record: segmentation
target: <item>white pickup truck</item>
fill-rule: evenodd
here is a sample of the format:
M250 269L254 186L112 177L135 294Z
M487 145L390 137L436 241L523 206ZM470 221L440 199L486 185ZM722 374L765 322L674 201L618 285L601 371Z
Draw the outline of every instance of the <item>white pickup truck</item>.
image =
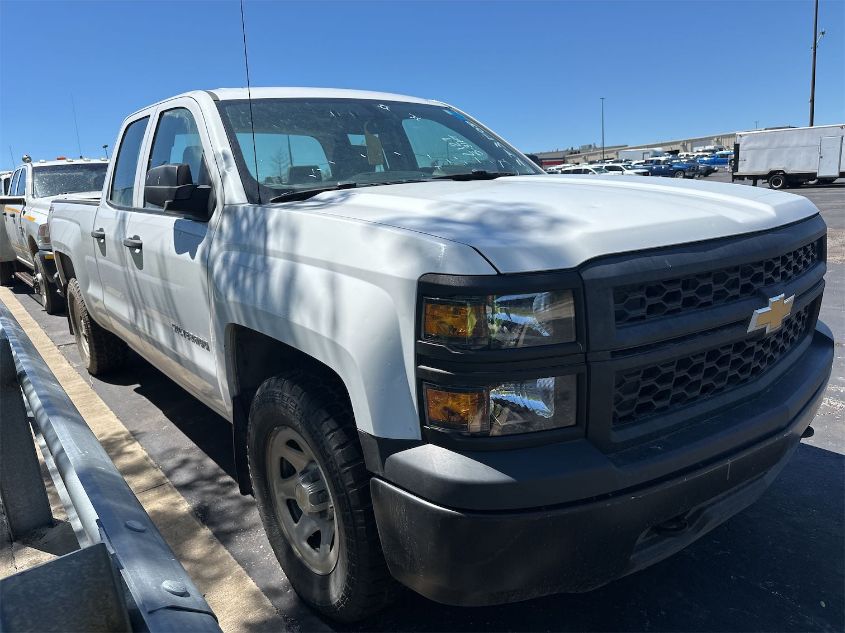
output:
M340 621L364 617L387 602L395 579L435 601L457 605L493 605L557 592L590 590L678 551L757 499L807 434L832 366L833 335L818 319L826 266L826 226L813 204L802 197L748 187L635 177L550 177L502 139L463 112L441 102L380 93L325 89L265 88L190 92L142 109L124 120L100 202L54 201L49 232L80 353L93 375L119 367L127 345L232 423L235 458L241 490L254 493L271 544L295 590L313 607Z
M16 276L34 289L47 313L55 314L65 306L56 284L56 271L48 242L44 238L47 228L48 213L52 202L57 196L94 199L102 189L108 161L100 159L72 159L61 157L51 161L41 160L34 162L26 155L24 161L13 173L9 182L9 188L0 198L0 209L3 223L0 227L0 283L7 284Z

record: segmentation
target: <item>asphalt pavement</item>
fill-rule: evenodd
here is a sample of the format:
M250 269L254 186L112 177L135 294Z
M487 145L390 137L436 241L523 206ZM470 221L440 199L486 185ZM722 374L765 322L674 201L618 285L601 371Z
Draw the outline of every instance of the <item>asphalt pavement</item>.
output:
M445 607L403 590L395 607L349 630L400 631L550 630L564 631L845 631L845 429L845 196L845 180L832 185L797 189L792 192L809 197L820 209L830 229L827 286L821 317L833 330L837 341L834 371L823 404L813 425L816 436L803 442L784 471L759 502L676 555L652 567L587 594L554 596L502 607L474 608ZM263 532L253 498L241 496L232 477L231 430L226 422L134 354L125 369L102 380L86 375L63 316L47 316L22 284L14 289L20 301L71 363L133 435L188 503L193 513L209 529L277 609L290 630L342 630L316 616L298 600L276 562ZM730 177L720 172L708 180L727 181Z

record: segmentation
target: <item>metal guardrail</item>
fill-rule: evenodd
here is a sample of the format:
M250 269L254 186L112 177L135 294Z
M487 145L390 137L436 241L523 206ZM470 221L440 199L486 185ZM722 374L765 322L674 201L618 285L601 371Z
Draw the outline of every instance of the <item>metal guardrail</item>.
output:
M82 549L1 580L0 631L86 630L91 631L220 631L215 615L107 454L8 309L0 303L0 496L14 540L54 524L30 429L31 425Z

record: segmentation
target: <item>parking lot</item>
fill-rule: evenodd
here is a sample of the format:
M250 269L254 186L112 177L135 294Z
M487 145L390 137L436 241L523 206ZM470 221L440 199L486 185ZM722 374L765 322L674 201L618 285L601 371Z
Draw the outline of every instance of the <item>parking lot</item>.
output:
M837 340L833 374L822 406L813 425L816 436L804 441L780 477L759 502L679 554L644 571L587 594L554 596L519 604L485 609L459 609L436 604L404 590L394 607L352 630L417 631L465 630L716 631L842 631L845 627L843 524L845 518L845 351L845 181L825 186L806 186L791 192L809 197L819 208L829 227L827 288L821 317L833 330ZM142 359L135 356L124 370L101 381L84 372L64 316L47 316L21 284L13 289L17 299L76 370L123 423L187 503L193 515L206 526L276 610L289 630L336 630L300 604L280 570L265 537L253 499L241 496L232 477L231 432L228 423L192 398ZM247 631L276 629L280 620L252 620L237 627ZM159 523L177 519L177 507L171 515L165 508L155 518ZM722 171L707 178L711 181L729 181L729 175ZM183 561L190 572L203 560Z

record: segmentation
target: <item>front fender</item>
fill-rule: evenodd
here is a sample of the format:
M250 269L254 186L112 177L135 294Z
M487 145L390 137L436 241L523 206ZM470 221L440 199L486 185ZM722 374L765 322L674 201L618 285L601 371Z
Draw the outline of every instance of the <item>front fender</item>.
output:
M467 246L411 232L313 213L297 213L295 205L282 207L237 207L225 210L209 262L215 341L226 341L226 329L232 325L244 326L288 345L327 365L339 375L349 394L358 429L379 437L411 439L421 438L416 396L415 359L416 294L419 277L427 272L450 272L454 274L489 274L496 272L479 254ZM234 392L232 376L221 369L223 395L229 403ZM216 345L217 367L227 368L227 352L222 345Z

